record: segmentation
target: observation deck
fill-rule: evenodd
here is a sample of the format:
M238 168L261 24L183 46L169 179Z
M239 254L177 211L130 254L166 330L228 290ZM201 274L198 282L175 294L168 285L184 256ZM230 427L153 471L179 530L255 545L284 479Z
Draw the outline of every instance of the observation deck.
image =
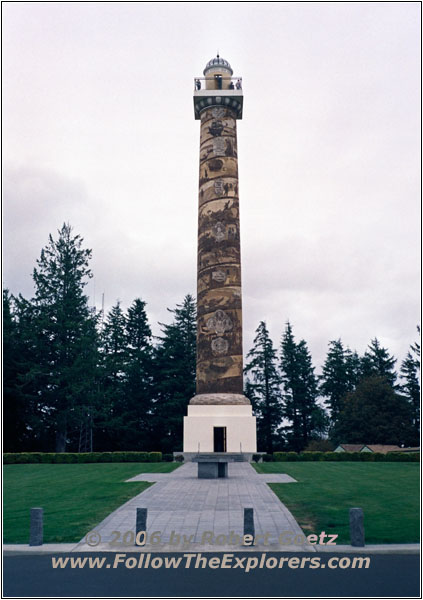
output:
M236 114L236 119L242 119L243 103L243 99L242 78L227 76L216 74L216 75L205 77L198 77L194 79L194 112L196 120L200 120L201 111L212 106L218 106L233 109Z

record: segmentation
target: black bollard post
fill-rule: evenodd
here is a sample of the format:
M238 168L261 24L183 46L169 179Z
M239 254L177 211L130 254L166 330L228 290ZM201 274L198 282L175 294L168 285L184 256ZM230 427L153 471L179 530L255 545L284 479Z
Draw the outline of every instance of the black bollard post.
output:
M365 547L364 515L363 510L360 508L350 508L349 512L350 530L350 535L351 545L357 547Z
M140 546L145 545L146 538L147 524L147 508L136 508L136 525L135 540L135 544ZM140 532L145 532L143 536L139 535Z
M43 545L43 508L30 508L30 535L29 546L38 546Z
M254 508L244 508L244 541L246 536L252 536L251 543L244 545L253 545L254 543L255 532L254 521Z

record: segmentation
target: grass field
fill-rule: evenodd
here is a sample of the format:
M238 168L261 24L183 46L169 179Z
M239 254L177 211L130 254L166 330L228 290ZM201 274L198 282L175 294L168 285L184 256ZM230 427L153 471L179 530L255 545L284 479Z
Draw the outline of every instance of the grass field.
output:
M137 482L125 483L126 480L142 472L169 472L180 466L175 463L99 463L95 464L21 464L4 466L3 500L4 504L3 535L4 543L29 543L29 516L31 507L42 507L44 511L44 542L76 542L115 509L151 485L146 482Z
M419 541L419 463L362 463L344 462L340 463L322 462L276 462L254 465L258 473L286 473L296 479L298 483L284 484L269 484L272 489L293 514L306 534L324 532L338 535L337 543L349 543L349 507L362 507L364 514L366 543L410 543Z

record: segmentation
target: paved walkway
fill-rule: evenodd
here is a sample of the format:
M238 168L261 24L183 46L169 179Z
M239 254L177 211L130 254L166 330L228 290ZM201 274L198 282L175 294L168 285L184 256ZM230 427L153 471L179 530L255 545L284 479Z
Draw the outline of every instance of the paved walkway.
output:
M293 546L295 536L304 536L302 531L292 515L271 490L266 482L295 483L294 479L284 474L258 474L249 463L229 463L229 477L225 479L197 479L197 463L188 462L169 474L151 473L138 475L127 481L148 481L157 483L124 504L110 515L95 528L94 542L101 538L101 543L95 546L96 550L110 548L110 543L117 538L117 549L132 550L134 541L127 547L121 544L126 533L126 540L131 540L131 532L135 531L136 507L148 508L147 529L149 539L153 532L159 532L161 545L147 544L144 550L194 550L198 551L213 550L240 550L246 547L242 546L243 524L243 508L254 508L255 534L263 536L254 549L282 549L278 536L284 532L289 539L283 546L289 545L293 551L310 550L310 546L298 547L298 542ZM78 550L93 549L83 539L78 546ZM236 545L236 535L241 538ZM233 531L232 541L228 538Z

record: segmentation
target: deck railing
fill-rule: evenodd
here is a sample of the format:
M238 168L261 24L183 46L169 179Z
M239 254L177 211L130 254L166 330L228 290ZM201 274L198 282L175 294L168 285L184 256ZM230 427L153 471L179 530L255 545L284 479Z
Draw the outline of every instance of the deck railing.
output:
M209 90L242 90L242 78L238 77L228 77L216 75L212 77L198 77L194 79L194 91Z

